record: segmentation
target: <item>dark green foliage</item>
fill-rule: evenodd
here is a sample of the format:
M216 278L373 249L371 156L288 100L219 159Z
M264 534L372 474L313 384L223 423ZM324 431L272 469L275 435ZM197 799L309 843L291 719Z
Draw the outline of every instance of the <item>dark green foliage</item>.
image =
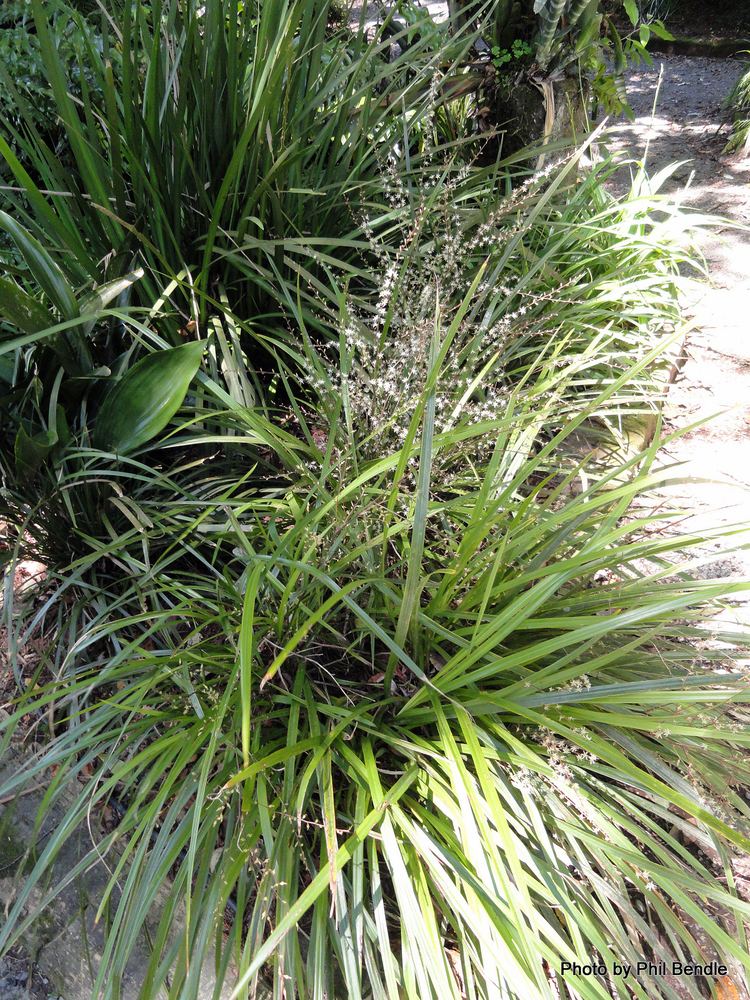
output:
M503 51L512 51L513 43L521 40L532 48L531 57L528 61L527 76L535 87L542 89L546 83L555 88L565 76L578 78L580 85L579 102L585 104L589 96L609 110L620 111L628 106L622 77L627 60L649 59L646 46L653 32L664 38L667 34L662 24L642 12L634 0L620 0L614 5L633 30L622 35L602 0L518 0L496 0L491 6L493 43ZM544 98L548 127L554 112L554 97L545 89ZM508 84L511 88L518 85L517 66L505 70L515 78ZM593 80L591 89L582 82L588 75ZM549 135L548 131L541 129L539 139Z
M731 113L733 118L732 134L726 148L727 152L738 152L746 156L750 151L750 69L746 69L742 74L727 99L727 106Z
M150 303L160 291L151 276L158 274L185 290L183 309L196 304L205 320L217 275L224 280L227 264L217 265L229 249L244 249L245 264L225 277L232 304L246 315L278 309L278 279L294 287L307 270L320 273L316 240L325 239L332 265L357 256L358 240L340 241L340 233L356 233L356 218L363 205L383 198L380 166L406 107L419 113L437 55L415 37L407 58L388 64L389 43L343 29L332 37L329 31L329 0L262 5L261 10L235 2L124 5L120 24L121 42L107 31L98 44L87 43L80 57L83 75L89 82L79 104L69 96L64 55L55 36L56 23L40 0L33 0L36 46L50 85L54 107L76 168L72 172L58 162L47 136L27 117L20 132L10 120L4 148L10 170L19 186L28 187L24 163L38 186L61 193L54 199L44 199L32 190L12 201L53 239L75 283L102 280L101 261L106 262L106 276L115 277L145 263L147 272L138 295ZM22 150L21 163L16 163L11 150Z
M67 144L58 119L54 98L51 92L39 38L36 31L30 0L7 0L0 10L0 120L25 134L32 128L45 137L51 149L64 158L67 152ZM85 79L86 53L87 46L96 44L96 27L85 15L93 12L52 0L46 6L50 30L68 91L79 100L85 88L91 87L91 79ZM0 166L0 176L6 179L9 175L6 163ZM14 144L15 153L21 153L20 147Z
M99 449L123 455L143 446L163 431L183 402L189 386L199 369L205 344L201 342L193 342L147 355L133 365L108 393L97 415L93 443Z

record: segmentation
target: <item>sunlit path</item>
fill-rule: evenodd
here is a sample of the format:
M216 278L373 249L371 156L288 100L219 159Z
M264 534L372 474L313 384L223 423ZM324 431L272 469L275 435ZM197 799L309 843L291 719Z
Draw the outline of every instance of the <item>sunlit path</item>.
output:
M616 122L608 130L608 147L630 158L645 159L651 175L673 163L680 164L663 187L669 192L680 190L683 203L703 213L721 216L726 222L700 232L700 245L707 262L709 283L690 282L686 290L693 327L685 341L683 365L669 393L666 414L669 425L675 429L714 418L670 444L667 457L681 465L680 472L695 480L672 489L671 494L690 514L681 524L694 531L750 522L750 229L750 161L722 155L729 131L724 102L742 66L733 60L672 56L656 59L653 66L634 69L628 77L628 95L636 119ZM749 575L750 552L722 556L722 550L732 547L732 538L712 543L718 557L706 569L707 575Z

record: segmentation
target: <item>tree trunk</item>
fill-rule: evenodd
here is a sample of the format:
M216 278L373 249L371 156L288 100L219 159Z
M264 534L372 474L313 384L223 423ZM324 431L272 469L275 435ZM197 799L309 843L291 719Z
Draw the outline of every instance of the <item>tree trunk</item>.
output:
M561 78L559 71L551 74L545 60L540 58L537 64L522 68L514 75L502 73L489 102L491 124L503 131L502 144L503 155L509 155L527 147L538 148L549 142L580 139L587 130L587 109L590 90L588 83L575 72ZM496 0L489 26L488 45L509 51L516 40L532 46L546 44L548 53L550 41L541 30L545 25L549 36L554 35L560 23L560 0L546 23L535 10L534 0ZM450 0L449 6L452 14L465 19L467 10L476 11L476 4L471 0Z
M495 103L496 121L499 128L504 131L502 146L502 155L509 155L527 147L540 148L547 143L569 140L573 141L580 140L587 132L588 86L578 78L566 77L561 80L538 85L522 77L511 81L502 81L498 87Z

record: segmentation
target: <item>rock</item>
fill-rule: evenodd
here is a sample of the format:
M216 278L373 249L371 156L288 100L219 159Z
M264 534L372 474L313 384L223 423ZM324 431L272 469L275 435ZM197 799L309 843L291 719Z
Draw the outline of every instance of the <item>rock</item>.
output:
M0 960L0 1000L64 1000L49 992L47 980L40 973L28 955L20 949L15 949L10 953Z
M41 909L41 914L22 935L12 952L0 961L0 1000L48 1000L59 996L65 1000L90 1000L94 980L104 947L103 925L95 923L95 915L109 879L108 869L99 863L85 872L44 906L42 899L48 885L33 887L25 911ZM35 794L18 797L0 811L0 921L8 914L25 882L27 845L31 842L42 790ZM54 864L50 885L69 873L91 848L92 841L87 826L82 826L64 842ZM137 1000L144 971L151 956L145 937L136 947L119 985L121 1000ZM38 848L42 849L48 836L60 822L60 809L46 815L37 839ZM201 980L201 999L210 1000L214 997L215 982L212 963L208 963ZM38 987L35 992L23 992L27 987L12 984L31 974ZM23 759L17 755L10 761L7 754L4 765L16 769L23 766ZM149 929L153 931L159 915L155 913ZM148 1000L158 1000L167 994L163 991ZM180 933L179 918L175 923L175 935ZM227 998L232 990L227 989L220 995ZM111 853L106 861L113 867L113 857ZM160 901L162 906L167 900L164 891Z

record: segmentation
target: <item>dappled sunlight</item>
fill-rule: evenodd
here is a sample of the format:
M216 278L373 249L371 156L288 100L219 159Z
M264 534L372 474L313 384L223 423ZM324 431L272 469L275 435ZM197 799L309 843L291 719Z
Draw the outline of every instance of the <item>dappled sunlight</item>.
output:
M656 60L654 66L632 71L626 84L635 119L614 121L607 131L606 148L624 161L644 162L651 176L678 162L660 190L672 192L688 208L724 219L698 231L699 244L707 262L708 282L688 279L682 293L691 325L685 338L681 367L669 392L665 413L668 429L685 431L663 451L678 477L686 480L665 490L665 496L685 509L680 527L700 533L750 523L750 231L750 161L722 154L730 131L723 103L741 67L730 61L671 56ZM737 552L722 561L721 552L732 548L737 540L732 536L705 545L713 565L722 565L721 575L750 577L750 552ZM625 191L627 175L635 169L631 165L614 178L614 190ZM744 607L739 618L750 625L750 606Z
M357 0L352 4L349 14L350 22L355 25L360 21L364 7L365 10L365 24L374 24L383 19L397 5L386 3L369 3ZM427 11L432 19L439 23L447 21L448 15L448 3L443 0L422 0L418 7L423 11Z
M741 64L728 60L694 58L671 56L657 59L652 67L642 67L629 74L627 81L628 98L634 112L633 120L623 118L608 125L606 146L614 155L645 162L649 171L655 173L670 164L680 164L667 181L666 190L687 189L682 196L686 203L701 207L705 211L720 211L723 196L728 184L750 184L750 162L721 155L730 133L730 120L724 105L727 95L740 71ZM730 200L747 203L750 198L749 186L745 191L732 189Z

